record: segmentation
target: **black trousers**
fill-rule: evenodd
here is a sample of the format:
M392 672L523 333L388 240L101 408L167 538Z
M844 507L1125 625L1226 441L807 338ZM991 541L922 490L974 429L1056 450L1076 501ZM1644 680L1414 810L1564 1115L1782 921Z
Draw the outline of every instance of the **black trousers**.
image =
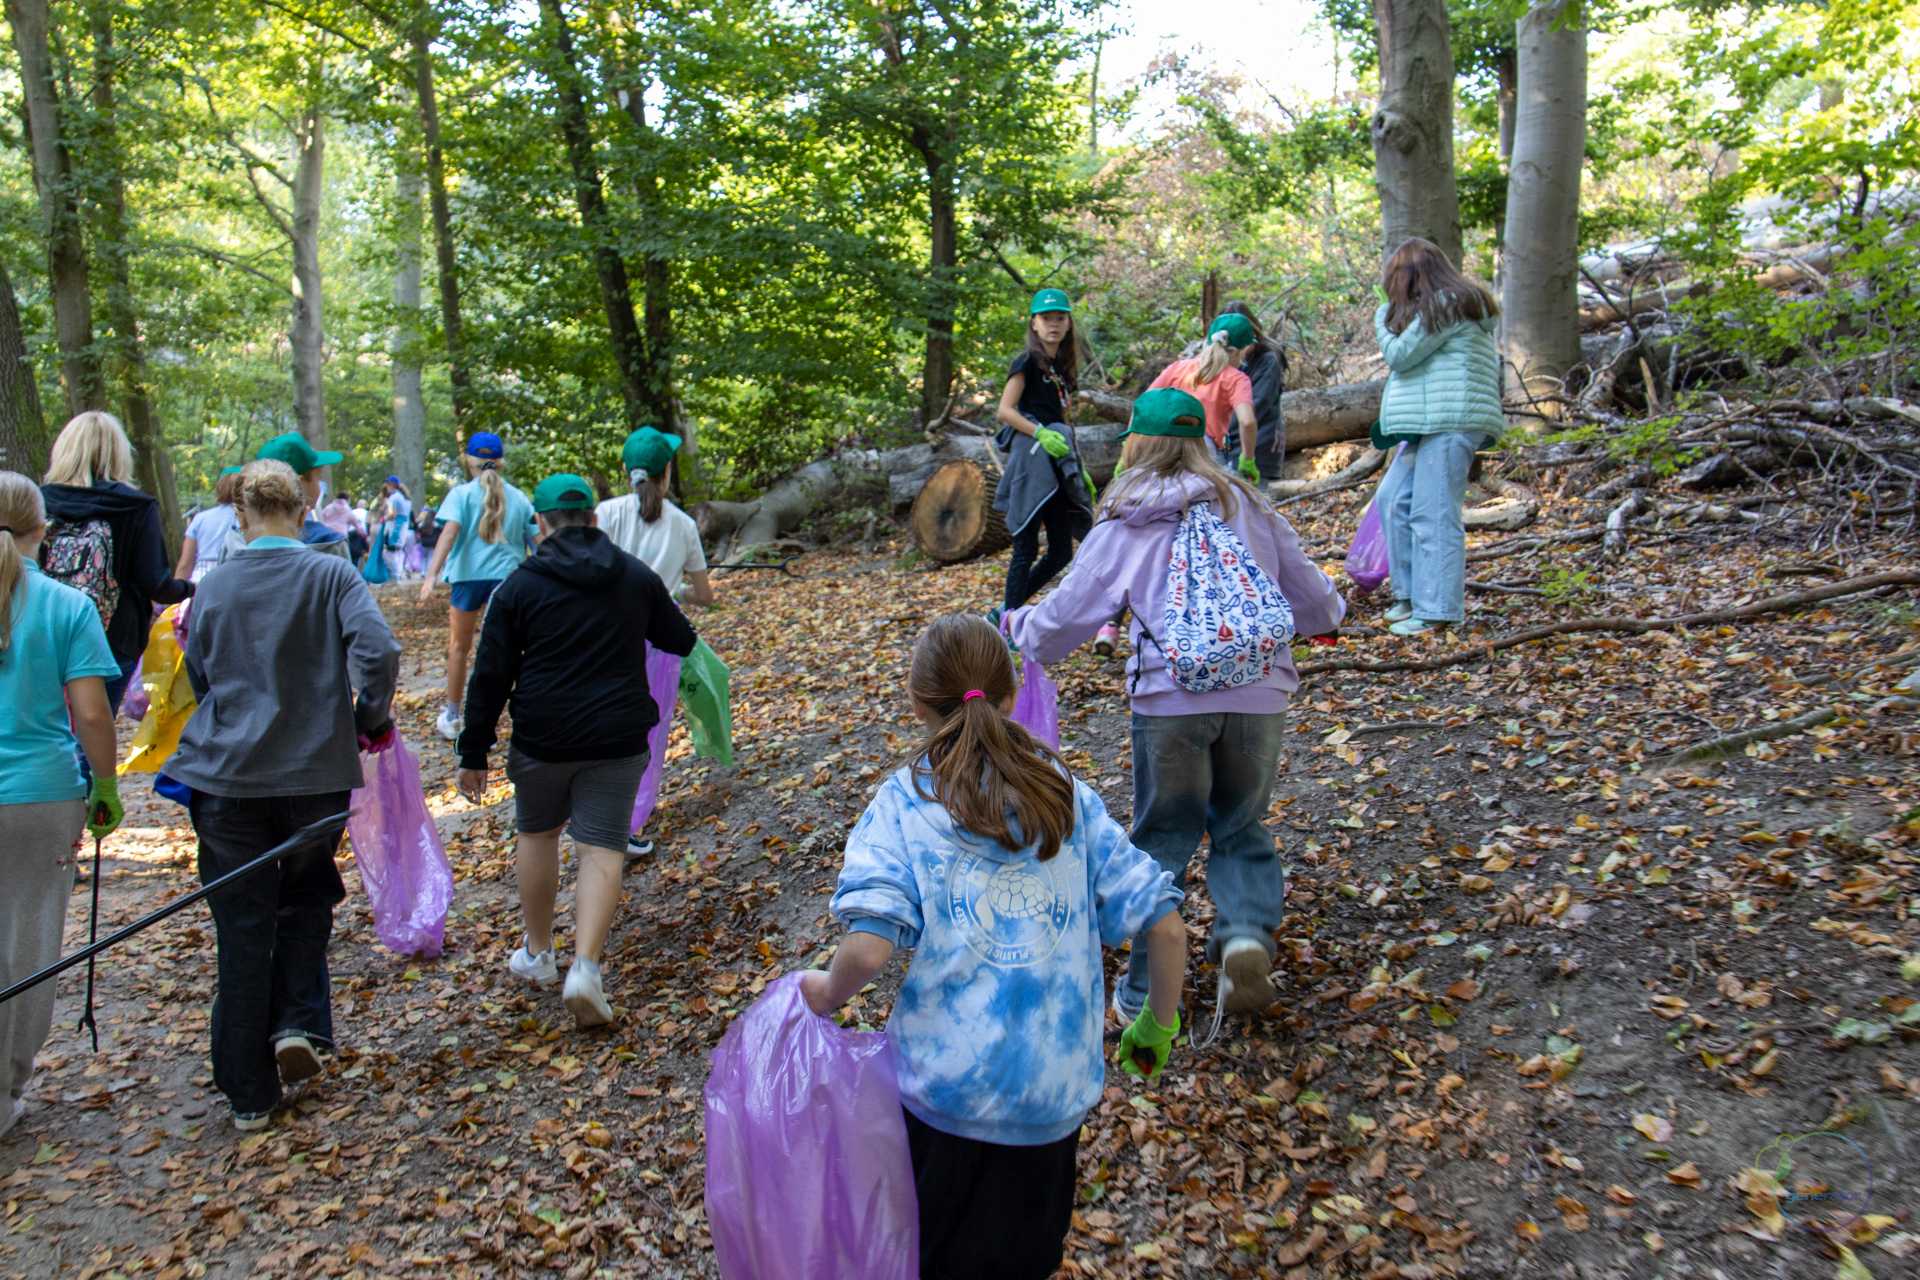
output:
M1063 1139L1041 1146L1008 1146L960 1137L936 1130L907 1112L906 1123L920 1215L920 1280L1047 1280L1060 1265L1076 1190L1079 1129Z
M1073 504L1057 490L1021 531L1013 535L1006 582L1004 609L1009 611L1023 605L1071 562L1073 554ZM1047 550L1044 558L1035 563L1042 526L1047 535Z

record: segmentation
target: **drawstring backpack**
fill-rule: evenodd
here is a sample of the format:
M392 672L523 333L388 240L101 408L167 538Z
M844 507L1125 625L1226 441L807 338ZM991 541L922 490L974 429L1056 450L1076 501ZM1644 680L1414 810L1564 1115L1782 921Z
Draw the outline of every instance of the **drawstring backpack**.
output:
M1258 565L1240 537L1204 501L1192 504L1184 513L1172 543L1161 638L1157 638L1141 623L1146 638L1159 652L1181 688L1198 694L1255 684L1265 679L1295 634L1293 612L1277 585ZM1134 679L1136 690L1142 664L1137 664Z

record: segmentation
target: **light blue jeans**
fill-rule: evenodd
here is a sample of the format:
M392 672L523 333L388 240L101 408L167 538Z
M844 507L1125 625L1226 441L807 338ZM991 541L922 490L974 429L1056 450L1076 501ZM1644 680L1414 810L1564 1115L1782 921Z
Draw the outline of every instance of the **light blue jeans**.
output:
M1481 432L1446 431L1407 441L1374 496L1386 539L1394 600L1410 601L1414 617L1430 621L1458 622L1464 620L1465 546L1462 506L1473 455L1487 437Z
M1224 943L1242 937L1258 939L1271 958L1276 949L1272 935L1284 915L1284 869L1265 823L1287 720L1284 714L1225 713L1152 716L1131 716L1134 786L1133 843L1154 857L1184 890L1188 864L1205 834L1211 837L1206 884L1216 912L1207 955L1217 962ZM1149 993L1146 947L1136 938L1120 998L1130 1010L1143 1006Z

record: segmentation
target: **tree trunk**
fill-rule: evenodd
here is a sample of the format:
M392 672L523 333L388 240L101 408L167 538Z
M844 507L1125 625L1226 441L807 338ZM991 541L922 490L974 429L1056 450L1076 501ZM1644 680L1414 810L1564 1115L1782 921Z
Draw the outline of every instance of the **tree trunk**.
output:
M97 351L93 349L92 312L84 238L63 114L49 46L50 5L47 0L7 0L6 11L19 58L34 174L46 240L57 343L61 354L61 378L69 415L107 406Z
M919 147L929 176L930 244L926 341L923 369L921 423L930 428L946 411L953 390L954 277L957 260L957 219L952 167L944 162L928 140Z
M642 262L643 333L642 364L644 372L643 402L646 416L665 432L676 433L680 424L672 377L673 338L671 289L673 258L657 244L645 250ZM659 138L647 122L644 99L647 86L638 82L621 91L621 101L640 136L646 156L634 190L640 223L655 237L661 236L668 217L657 171ZM673 474L676 488L680 479L678 467Z
M470 402L469 379L463 342L458 273L448 200L429 33L417 28L411 37L413 76L426 159L426 179L435 243L442 328L447 351L453 417L457 428L465 422Z
M1517 67L1515 54L1510 52L1500 55L1497 65L1498 152L1502 161L1510 161L1513 153L1515 111L1517 98Z
M1383 256L1391 254L1407 237L1419 236L1435 242L1456 265L1462 259L1462 234L1454 165L1452 92L1454 75L1449 21L1445 0L1373 0L1378 35L1381 94L1371 127L1383 228Z
M45 471L51 439L45 424L33 362L27 349L16 296L4 263L0 261L0 468L19 472L37 480Z
M153 417L130 275L130 253L123 159L118 146L114 81L116 72L111 13L101 8L91 18L95 57L93 95L96 115L91 159L94 168L105 172L106 186L101 203L101 235L96 247L108 263L107 314L119 364L126 427L134 454L135 479L140 488L157 499L169 559L177 553L182 528L180 509L161 429Z
M291 240L293 267L290 336L296 425L308 442L319 451L329 446L322 377L323 343L322 284L319 251L319 227L324 179L325 119L318 104L305 108L297 119L295 134L295 168L292 197Z
M1581 359L1578 282L1578 217L1586 132L1587 37L1585 27L1573 19L1554 29L1568 0L1531 8L1517 24L1517 106L1508 199L1503 275L1503 329L1507 375L1512 391L1532 395L1561 391L1564 375Z
M421 301L422 270L419 231L422 215L424 180L408 154L396 166L396 190L399 227L394 293L398 321L392 347L393 423L392 454L396 473L414 496L425 494L426 413L422 393L422 374L417 317Z
M560 100L559 120L574 181L576 203L595 254L596 269L630 427L643 425L647 404L642 345L624 260L613 243L604 193L594 156L591 129L570 30L560 0L540 0L542 10L551 26L556 60L550 77Z

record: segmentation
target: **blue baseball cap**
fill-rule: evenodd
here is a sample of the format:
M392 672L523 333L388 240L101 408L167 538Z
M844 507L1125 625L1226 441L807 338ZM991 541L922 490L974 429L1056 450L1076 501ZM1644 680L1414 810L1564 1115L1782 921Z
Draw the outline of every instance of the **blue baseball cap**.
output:
M486 460L500 460L504 455L504 443L498 435L490 432L476 432L470 436L466 444L465 453L469 456Z

